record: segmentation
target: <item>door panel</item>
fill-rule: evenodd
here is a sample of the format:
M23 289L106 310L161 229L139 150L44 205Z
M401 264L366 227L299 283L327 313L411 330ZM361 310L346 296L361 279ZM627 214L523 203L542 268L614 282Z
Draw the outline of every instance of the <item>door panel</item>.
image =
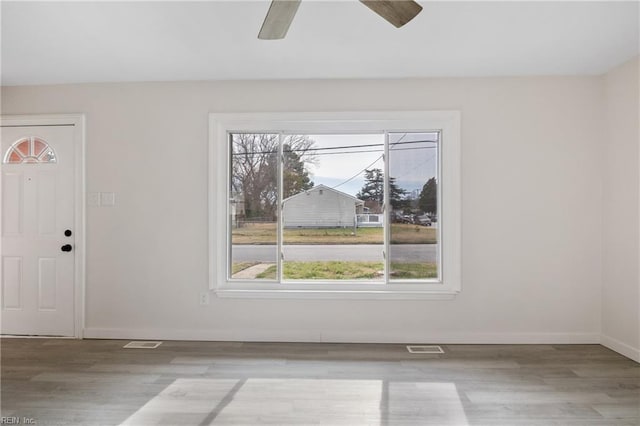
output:
M2 178L3 184L2 203L3 235L18 235L22 234L23 198L23 178L22 173L3 172Z
M39 261L38 288L38 298L39 302L38 306L39 310L56 310L56 293L58 285L58 282L56 270L56 258L40 258Z
M38 232L41 236L55 234L56 228L56 190L57 186L56 182L57 174L50 172L38 173L37 180L37 202Z
M22 257L13 257L3 256L2 297L3 295L3 309L22 309L21 297L23 281L22 276Z
M74 246L75 231L71 237L64 236L65 229L74 230L74 191L75 185L74 126L24 126L18 127L2 127L2 263L2 315L1 330L2 334L75 336L75 284L74 280L75 262L75 249L68 253L60 250L65 243ZM6 160L12 155L13 162L18 159L24 162L7 164Z

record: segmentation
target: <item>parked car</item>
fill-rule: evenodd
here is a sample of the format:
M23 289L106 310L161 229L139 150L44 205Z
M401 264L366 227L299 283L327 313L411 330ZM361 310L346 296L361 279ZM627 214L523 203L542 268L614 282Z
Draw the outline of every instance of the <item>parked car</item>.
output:
M423 226L430 226L432 225L432 221L429 217L428 215L424 215L420 216L417 216L416 219L416 223Z
M403 223L411 224L415 223L415 219L414 215L409 214L405 214L404 216L403 214Z
M407 214L403 214L399 212L394 212L392 216L392 221L395 223L403 223L410 224L414 223L414 217L411 215Z

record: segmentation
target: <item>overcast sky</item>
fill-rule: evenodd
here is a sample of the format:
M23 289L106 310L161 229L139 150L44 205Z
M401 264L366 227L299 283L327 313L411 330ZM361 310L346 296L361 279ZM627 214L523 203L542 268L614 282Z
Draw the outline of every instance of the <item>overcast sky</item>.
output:
M355 196L363 186L365 169L379 168L384 169L382 157L384 150L384 134L357 134L353 135L308 135L315 143L314 148L319 148L316 152L316 163L307 166L315 185L323 184ZM390 135L391 150L390 174L402 188L409 191L416 190L421 190L425 182L436 174L437 152L435 143L431 142L422 143L416 141L435 140L438 136L434 133L397 133Z

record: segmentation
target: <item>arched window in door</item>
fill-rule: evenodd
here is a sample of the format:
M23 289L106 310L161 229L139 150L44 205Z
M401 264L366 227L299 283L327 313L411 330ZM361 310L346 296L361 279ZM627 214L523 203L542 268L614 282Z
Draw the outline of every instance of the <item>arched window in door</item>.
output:
M3 159L3 163L8 164L35 163L56 163L56 157L55 152L46 141L38 137L32 136L30 137L22 138L12 144L5 154Z

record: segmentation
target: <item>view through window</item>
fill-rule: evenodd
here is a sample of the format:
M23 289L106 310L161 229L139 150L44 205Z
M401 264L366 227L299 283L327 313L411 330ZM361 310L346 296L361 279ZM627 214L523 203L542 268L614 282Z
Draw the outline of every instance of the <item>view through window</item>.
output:
M280 282L361 281L387 283L402 281L433 281L439 279L439 132L408 132L365 134L312 134L238 133L229 134L230 154L228 225L230 246L229 273L231 279Z

